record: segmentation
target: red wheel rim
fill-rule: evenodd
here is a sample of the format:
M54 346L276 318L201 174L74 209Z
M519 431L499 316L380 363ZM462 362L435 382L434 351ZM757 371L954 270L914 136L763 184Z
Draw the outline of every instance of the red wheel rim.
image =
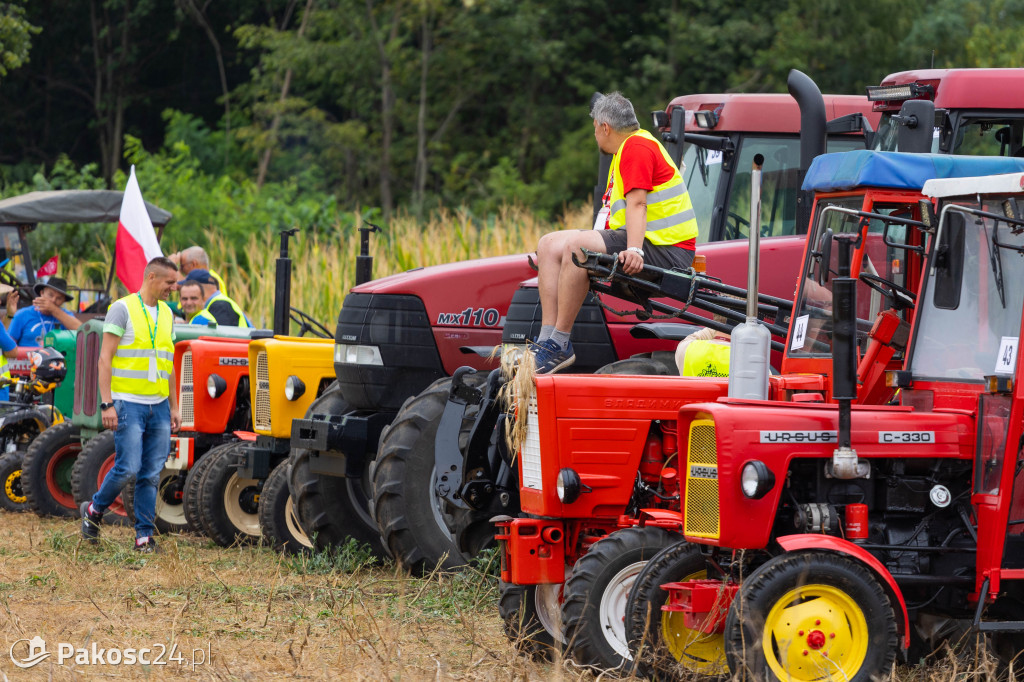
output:
M109 455L100 468L97 480L97 491L101 485L107 473L114 468L116 453ZM108 508L107 511L119 516L126 517L127 514L123 504L120 494Z
M52 456L47 464L45 475L45 483L48 492L57 504L68 509L77 509L72 491L71 480L71 471L75 460L81 449L80 444L68 444L58 449Z

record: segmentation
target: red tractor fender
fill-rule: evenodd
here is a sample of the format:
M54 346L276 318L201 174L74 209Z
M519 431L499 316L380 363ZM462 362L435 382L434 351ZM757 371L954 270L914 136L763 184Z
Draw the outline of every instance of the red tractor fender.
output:
M803 534L778 537L777 541L784 550L789 552L807 549L831 551L850 556L865 564L870 568L881 578L891 597L894 597L903 616L902 620L903 648L908 648L910 644L909 616L903 595L891 574L879 560L858 545L838 537L814 534Z

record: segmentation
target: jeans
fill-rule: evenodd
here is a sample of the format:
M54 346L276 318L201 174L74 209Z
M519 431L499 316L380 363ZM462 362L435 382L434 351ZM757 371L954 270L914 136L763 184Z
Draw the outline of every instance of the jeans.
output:
M98 511L105 511L114 501L128 481L135 476L134 514L136 518L135 529L137 538L153 536L155 530L154 523L157 489L161 473L170 451L171 428L169 403L166 399L160 403L150 405L121 400L114 400L118 423L114 436L115 452L115 464L105 477L99 490L92 498L93 507Z

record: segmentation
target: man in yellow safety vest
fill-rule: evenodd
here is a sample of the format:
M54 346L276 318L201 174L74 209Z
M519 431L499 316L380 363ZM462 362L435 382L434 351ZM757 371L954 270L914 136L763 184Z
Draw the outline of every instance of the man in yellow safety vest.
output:
M166 257L156 257L147 264L140 291L120 299L111 305L105 319L98 368L102 422L105 428L115 430L115 462L92 499L81 504L82 536L90 542L97 542L104 511L111 505L129 480L135 476L135 550L148 553L156 551L156 544L153 539L157 488L159 478L170 449L170 435L181 426L173 378L174 338L172 313L165 302L177 282L177 266Z
M616 253L625 273L634 274L640 271L645 263L667 269L687 269L693 261L698 230L695 214L682 176L665 149L653 136L640 128L632 104L618 92L595 97L591 113L597 143L601 151L613 155L602 209L592 230L561 231L544 235L538 243L538 286L542 309L542 327L536 343L535 361L538 373L551 373L569 366L576 360L570 339L573 324L589 289L588 274L572 262L572 255L582 248L595 252Z
M216 282L208 271L200 269L196 269L191 271L185 279L178 282L180 288L192 283L197 283L201 286L205 302L203 309L189 320L189 324L209 324L215 322L219 325L225 325L243 327L252 327L251 323L238 304L220 291Z

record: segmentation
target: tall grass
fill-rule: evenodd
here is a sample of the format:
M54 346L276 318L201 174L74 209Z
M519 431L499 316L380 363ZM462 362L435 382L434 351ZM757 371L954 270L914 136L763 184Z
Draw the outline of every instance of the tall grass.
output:
M590 208L586 206L570 209L556 222L541 221L526 208L509 206L485 221L476 220L464 210L441 211L423 224L410 215L398 215L379 233L370 235L369 253L373 258L373 278L379 278L416 268L473 259L533 251L541 235L555 229L585 229L590 227ZM360 220L355 227L345 231L301 231L290 240L289 253L292 263L291 305L323 323L331 330L345 295L356 282L356 258L360 250ZM229 294L249 315L256 326L269 327L272 323L275 283L275 266L279 253L279 233L260 230L239 245L216 233L210 234L208 250L213 269L224 277ZM61 268L70 283L104 288L107 269L113 257L111 245L103 245L104 262L73 262ZM115 277L112 294L115 298L125 293ZM165 245L167 252L177 248Z

